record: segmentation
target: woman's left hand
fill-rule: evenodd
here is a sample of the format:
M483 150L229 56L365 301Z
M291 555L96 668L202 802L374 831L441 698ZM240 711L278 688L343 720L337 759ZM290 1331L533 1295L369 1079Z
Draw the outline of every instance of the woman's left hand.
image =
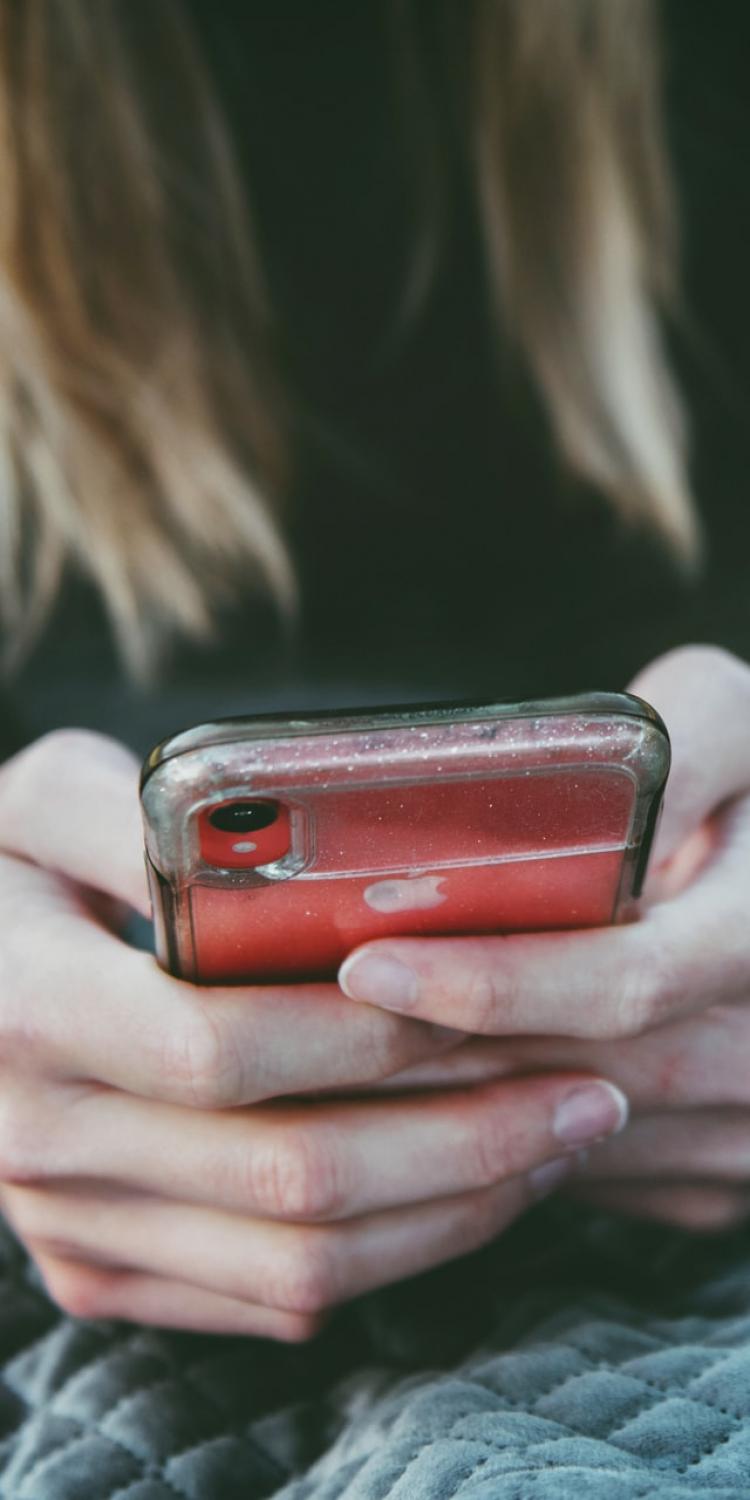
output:
M630 1098L633 1114L629 1128L618 1138L593 1149L582 1163L575 1192L605 1206L700 1229L724 1228L750 1213L750 666L713 647L687 647L664 656L640 674L631 687L662 713L672 737L673 765L641 921L614 929L480 938L383 940L359 949L344 965L343 986L351 997L477 1034L437 1061L402 1074L400 1086L426 1086L562 1068L585 1068L616 1081ZM379 960L369 972L363 967L366 956Z

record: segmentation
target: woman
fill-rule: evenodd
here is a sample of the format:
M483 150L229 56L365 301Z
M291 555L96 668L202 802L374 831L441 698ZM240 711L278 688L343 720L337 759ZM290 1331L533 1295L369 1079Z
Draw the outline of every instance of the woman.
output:
M674 230L654 20L646 0L479 0L473 5L252 5L10 0L3 6L5 605L14 662L0 803L4 963L0 1174L4 1212L60 1309L79 1318L296 1341L313 1335L331 1307L492 1242L539 1196L560 1187L597 1205L688 1228L728 1228L746 1216L749 842L750 619L739 581L748 524L734 472L716 468L723 402L699 387L676 284ZM676 764L645 919L634 928L570 936L377 944L348 960L338 986L202 992L172 981L123 941L123 906L146 914L132 751L181 723L254 708L614 687L634 678L671 726ZM166 1445L152 1444L144 1411L122 1436L109 1407L59 1439L42 1379L41 1436L10 1444L13 1492L55 1494L58 1482L101 1495L142 1479L174 1485L175 1451L204 1435L228 1441L228 1419L198 1420L198 1399L182 1391ZM240 1401L232 1430L372 1357L372 1347L343 1320L295 1364L263 1350L273 1394ZM271 1490L292 1468L285 1428L280 1464L270 1437L233 1471ZM175 1344L154 1335L135 1384L174 1377ZM74 1323L53 1334L66 1371L84 1361ZM189 1481L211 1494L228 1481L200 1452ZM710 422L690 489L685 433ZM688 63L675 46L672 109L679 121ZM729 288L735 244L714 222ZM82 1456L92 1420L111 1445ZM131 1333L109 1333L107 1350L133 1349ZM10 1387L29 1404L29 1367ZM374 1348L388 1331L376 1302ZM128 674L115 664L107 612Z

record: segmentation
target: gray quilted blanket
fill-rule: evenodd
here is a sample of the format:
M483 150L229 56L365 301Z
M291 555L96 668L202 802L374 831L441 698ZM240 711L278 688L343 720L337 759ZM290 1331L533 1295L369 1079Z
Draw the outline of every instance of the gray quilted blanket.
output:
M52 1307L20 1248L5 1234L0 1243L0 1495L9 1500L249 1500L273 1495L279 1500L679 1500L750 1500L750 1236L707 1242L578 1214L550 1204L498 1245L470 1259L367 1299L338 1315L317 1342L293 1349L254 1340L215 1339L70 1320Z

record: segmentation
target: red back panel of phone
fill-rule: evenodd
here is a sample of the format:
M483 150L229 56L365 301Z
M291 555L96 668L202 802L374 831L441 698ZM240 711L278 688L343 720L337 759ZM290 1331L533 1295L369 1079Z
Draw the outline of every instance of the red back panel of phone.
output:
M400 723L373 735L371 724L326 737L317 728L306 743L303 732L224 746L199 746L162 763L146 785L144 803L162 962L199 982L267 981L332 975L346 954L363 941L392 934L484 933L594 926L609 923L626 913L643 844L666 772L663 736L651 722L623 716L616 722L591 714L526 717L520 730L504 711L500 725L482 718L459 726ZM249 839L216 832L209 821L217 808L250 796L278 809L271 825Z

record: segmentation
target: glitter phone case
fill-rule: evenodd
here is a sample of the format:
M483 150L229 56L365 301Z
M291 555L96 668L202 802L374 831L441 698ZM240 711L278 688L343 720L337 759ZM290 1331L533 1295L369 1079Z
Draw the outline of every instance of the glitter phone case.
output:
M669 737L659 715L639 698L619 693L517 703L400 707L369 712L223 720L182 733L157 746L143 766L142 792L147 864L153 904L158 959L173 974L198 982L263 982L332 976L345 955L363 941L390 935L468 934L596 926L634 916L669 766Z

